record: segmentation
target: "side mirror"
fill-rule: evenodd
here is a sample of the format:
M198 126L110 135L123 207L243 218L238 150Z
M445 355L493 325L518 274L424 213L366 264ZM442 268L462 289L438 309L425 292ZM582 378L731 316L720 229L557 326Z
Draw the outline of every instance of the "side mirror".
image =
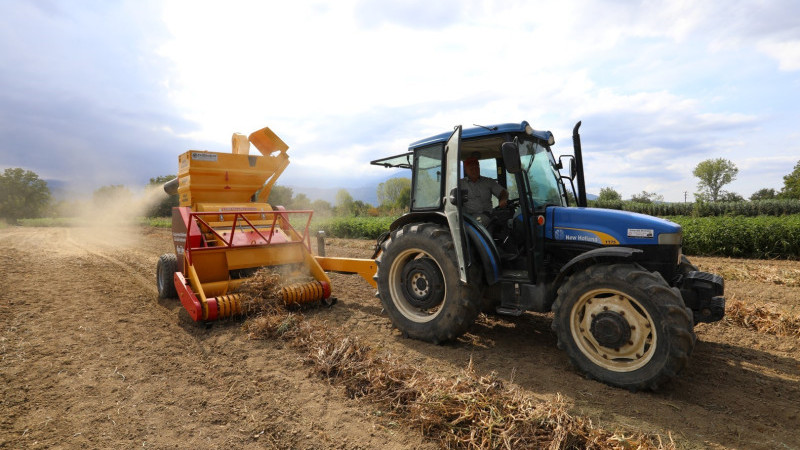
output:
M509 173L515 174L521 172L521 165L519 149L518 145L514 142L506 142L502 144L501 150L506 171Z
M577 171L574 156L570 155L563 155L559 157L559 165L563 168L563 163L562 159L567 159L568 165L569 179L574 180L577 174Z

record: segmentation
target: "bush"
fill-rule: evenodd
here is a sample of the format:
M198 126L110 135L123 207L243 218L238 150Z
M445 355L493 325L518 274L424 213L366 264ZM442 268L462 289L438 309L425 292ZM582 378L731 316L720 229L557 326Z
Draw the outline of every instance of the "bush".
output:
M51 199L51 194L46 182L34 172L20 168L6 168L0 176L0 217L12 224L17 223L20 219L40 217L45 211Z
M317 231L321 230L331 237L369 239L377 239L381 233L389 230L389 227L396 217L338 217L320 221L313 226Z

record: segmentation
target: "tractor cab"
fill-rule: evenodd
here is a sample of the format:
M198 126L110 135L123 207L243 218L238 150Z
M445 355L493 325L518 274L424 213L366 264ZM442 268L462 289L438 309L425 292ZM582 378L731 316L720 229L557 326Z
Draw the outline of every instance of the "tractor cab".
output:
M409 219L419 215L444 214L450 228L464 231L454 238L460 258L465 266L472 264L472 257L479 255L488 262L483 268L491 285L503 277L536 281L535 249L543 247L535 241L542 239L544 233L536 232L538 216L543 216L548 206L568 206L568 198L563 179L572 180L575 176L573 160L569 157L571 177L562 176L559 171L564 165L553 157L550 147L555 141L551 132L535 130L526 122L470 128L463 130L459 127L452 133L444 133L411 143L406 153L372 161L373 165L410 169L412 173L411 199ZM497 197L492 196L492 207L469 214L470 197L463 185L467 182L463 162L469 159L478 159L480 177L496 182L508 195L506 207L500 207ZM466 243L466 251L459 252L460 241Z

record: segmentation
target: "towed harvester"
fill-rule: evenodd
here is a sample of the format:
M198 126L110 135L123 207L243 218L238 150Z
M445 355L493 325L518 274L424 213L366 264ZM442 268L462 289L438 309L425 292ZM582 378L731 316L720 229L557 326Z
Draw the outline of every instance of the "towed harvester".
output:
M242 304L237 289L260 268L267 267L278 269L288 279L300 279L305 281L283 286L281 296L285 304L300 304L332 301L330 281L324 270L359 273L373 285L374 261L339 258L316 258L311 254L309 226L313 212L309 210L287 210L280 206L274 207L266 202L272 187L289 162L287 145L267 127L248 135L233 134L231 153L190 150L180 155L178 177L163 186L168 194L179 195L179 206L172 209L172 230L175 253L162 254L157 265L157 284L160 297L178 297L194 321L211 321L242 314ZM262 155L249 155L251 142Z

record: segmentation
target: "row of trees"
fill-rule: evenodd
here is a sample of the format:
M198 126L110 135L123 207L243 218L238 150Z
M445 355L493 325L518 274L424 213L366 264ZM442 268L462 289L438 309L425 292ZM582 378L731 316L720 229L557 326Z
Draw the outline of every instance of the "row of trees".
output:
M362 216L395 215L406 209L410 203L411 183L410 178L391 178L377 187L378 207L359 200L355 200L346 189L337 191L335 204L322 200L312 200L302 193L295 194L290 187L274 185L267 202L274 205L282 205L291 209L310 209L321 215ZM22 218L41 217L53 209L51 194L46 182L33 172L19 168L7 168L0 176L0 218L12 223ZM743 197L736 193L725 191L723 187L735 180L739 170L731 160L719 158L702 161L693 169L693 175L699 179L695 198L700 202L719 202L744 201ZM749 200L800 199L800 160L791 172L783 177L784 185L779 191L772 188L763 188L752 194ZM118 202L122 199L132 198L132 193L123 185L109 185L100 188L93 193L93 201L97 206L109 201ZM177 196L171 196L152 205L145 214L149 216L161 217L170 215L172 206L177 206ZM630 200L637 203L655 203L663 201L663 196L653 192L643 191L632 196ZM611 187L605 187L600 190L598 203L621 202L622 196ZM173 179L174 175L150 178L146 190L159 190L164 183Z
M324 200L319 199L311 201L305 194L301 193L294 194L293 189L285 186L273 185L267 202L273 205L280 205L297 210L310 209L323 216L335 215L340 216L367 216L394 215L409 207L411 180L407 178L392 178L378 185L377 194L379 203L377 207L360 200L354 200L351 194L344 188L337 191L334 204Z
M734 163L726 159L718 158L703 161L698 164L693 171L693 175L699 179L698 186L699 192L695 194L696 200L709 202L726 201L743 201L744 199L741 195L723 190L722 187L735 180L739 170ZM793 199L800 199L800 161L798 161L792 172L783 177L784 185L780 191L770 188L762 188L751 195L750 200Z
M697 187L699 191L693 195L698 202L737 202L746 200L737 193L723 190L724 186L735 180L739 170L734 163L726 159L719 158L702 161L693 170L693 175L699 179ZM780 191L770 188L764 188L757 191L750 196L750 201L781 199L800 199L800 161L798 161L792 172L783 177L784 185ZM597 201L602 203L621 202L623 197L611 187L603 187L600 191ZM629 198L631 202L644 203L663 202L663 196L656 193L644 191Z
M285 206L290 209L309 209L322 216L338 215L347 216L389 215L396 214L407 208L410 196L410 178L393 178L378 186L377 193L380 204L376 207L360 200L355 200L345 188L337 191L335 204L322 200L312 200L302 193L294 194L292 188L278 185L273 186L268 200L269 204ZM54 205L51 192L46 182L34 172L18 168L7 168L0 175L0 218L14 225L19 219L49 216L63 216L76 209L77 202L62 202ZM90 204L102 208L112 205L127 204L134 200L135 196L125 185L107 185L94 190ZM171 208L178 205L178 196L167 196L160 200L150 202L143 214L150 217L165 217L171 215ZM152 177L145 188L146 197L154 192L159 194L164 183L174 179L175 175Z

